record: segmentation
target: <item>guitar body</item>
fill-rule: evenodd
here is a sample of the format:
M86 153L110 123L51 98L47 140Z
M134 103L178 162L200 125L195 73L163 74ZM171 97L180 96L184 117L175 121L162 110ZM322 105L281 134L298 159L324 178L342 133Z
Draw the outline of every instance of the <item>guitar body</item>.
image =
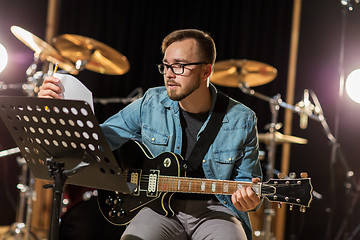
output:
M103 216L111 223L117 225L124 225L129 223L142 208L149 207L155 211L165 216L172 216L174 213L170 206L171 196L175 193L157 191L157 181L160 173L166 173L167 176L180 176L180 164L182 160L182 156L169 152L165 152L154 158L147 148L135 141L129 141L116 151L115 155L127 170L124 174L126 181L136 184L137 187L133 194L126 194L110 191L102 190L98 190L98 205Z

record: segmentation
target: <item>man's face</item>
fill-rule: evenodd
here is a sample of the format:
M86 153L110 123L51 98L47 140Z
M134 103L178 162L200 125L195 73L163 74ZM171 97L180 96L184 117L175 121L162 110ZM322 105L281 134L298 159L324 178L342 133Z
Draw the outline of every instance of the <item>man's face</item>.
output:
M172 72L171 69L167 69L164 75L164 82L169 96L171 100L177 101L181 101L192 93L200 87L205 65L190 65L184 67L184 73L180 75L177 75ZM201 62L200 55L198 52L197 42L193 39L188 39L172 43L167 49L166 49L163 60L164 63L170 65L176 63L181 63L183 64L197 62Z

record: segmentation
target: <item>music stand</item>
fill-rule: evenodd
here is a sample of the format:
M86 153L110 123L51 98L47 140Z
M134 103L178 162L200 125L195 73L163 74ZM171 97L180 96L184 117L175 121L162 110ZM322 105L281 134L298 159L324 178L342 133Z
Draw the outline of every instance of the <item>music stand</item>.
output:
M129 193L135 189L132 183L126 183L121 170L110 148L88 103L83 101L48 99L29 97L6 97L0 96L0 115L27 163L34 177L47 180L54 180L54 184L43 186L53 189L53 198L49 239L54 240L58 239L60 207L64 183L94 188Z

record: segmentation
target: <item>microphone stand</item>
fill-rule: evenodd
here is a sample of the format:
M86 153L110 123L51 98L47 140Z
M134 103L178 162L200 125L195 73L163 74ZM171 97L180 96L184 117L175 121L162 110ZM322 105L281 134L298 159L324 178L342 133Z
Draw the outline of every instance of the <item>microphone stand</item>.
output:
M270 125L269 131L272 135L269 144L267 145L268 155L268 164L266 168L267 170L266 174L268 179L270 179L274 173L274 168L276 147L275 138L277 119L278 121L278 113L281 107L288 109L299 114L304 114L308 115L308 117L323 123L327 126L327 124L323 115L317 115L313 114L309 115L306 109L302 109L286 103L282 101L280 94L276 95L272 98L257 92L254 90L249 88L243 83L239 81L239 87L242 92L249 95L254 96L262 100L269 102L271 110L272 118ZM275 215L274 209L272 209L269 201L265 201L264 214L265 212L264 229L264 240L271 240L272 238L271 227L272 219ZM321 196L321 194L316 193L317 196ZM331 135L330 131L328 135Z

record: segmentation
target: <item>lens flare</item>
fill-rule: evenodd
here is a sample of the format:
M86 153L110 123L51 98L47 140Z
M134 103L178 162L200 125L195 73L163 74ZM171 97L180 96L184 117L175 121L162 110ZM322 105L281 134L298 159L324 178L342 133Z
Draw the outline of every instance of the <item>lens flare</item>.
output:
M350 73L346 80L345 87L347 93L350 98L354 101L358 103L360 103L360 69L356 69Z
M8 56L7 52L5 48L1 43L0 46L0 73L4 70L7 64L8 60Z

